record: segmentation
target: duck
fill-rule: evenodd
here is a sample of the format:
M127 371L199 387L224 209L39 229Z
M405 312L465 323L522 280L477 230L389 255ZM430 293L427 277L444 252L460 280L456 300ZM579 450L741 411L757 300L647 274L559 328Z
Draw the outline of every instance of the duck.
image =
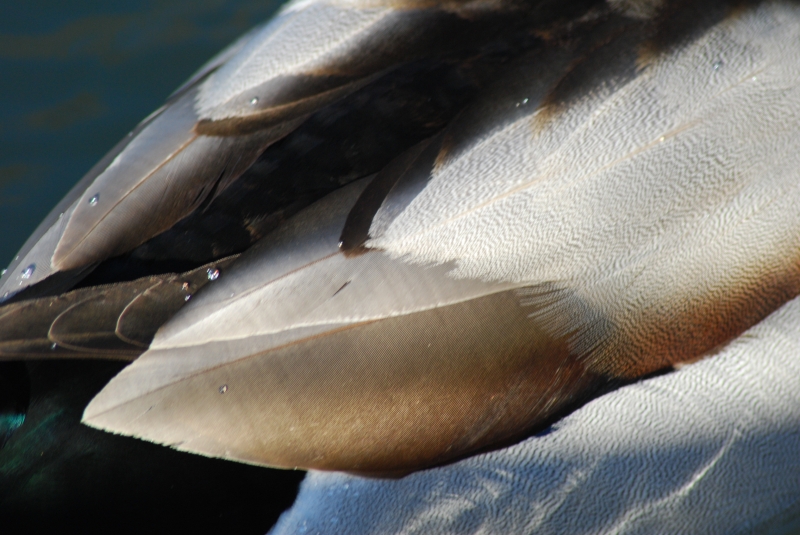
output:
M796 518L800 501L797 366L798 233L795 123L800 110L796 42L800 13L792 2L585 1L565 3L482 0L458 1L296 0L208 63L92 169L42 223L0 280L0 356L8 360L90 358L130 361L84 408L85 425L201 455L259 466L309 470L295 503L280 519L273 533L748 532Z

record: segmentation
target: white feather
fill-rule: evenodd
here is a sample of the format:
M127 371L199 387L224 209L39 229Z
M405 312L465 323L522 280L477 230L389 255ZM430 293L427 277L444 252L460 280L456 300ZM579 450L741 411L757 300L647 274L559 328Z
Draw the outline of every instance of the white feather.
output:
M361 9L335 6L320 2L314 2L304 6L286 10L256 34L238 53L203 84L198 94L196 109L201 117L215 120L236 116L247 111L225 106L229 101L277 77L312 73L317 69L332 65L361 48L360 38L379 32L389 24L396 11L389 8L375 8ZM254 93L251 98L264 97Z

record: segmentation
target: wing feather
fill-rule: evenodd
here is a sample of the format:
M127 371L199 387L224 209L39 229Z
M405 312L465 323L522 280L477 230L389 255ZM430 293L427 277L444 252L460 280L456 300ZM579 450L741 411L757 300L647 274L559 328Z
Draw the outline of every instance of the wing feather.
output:
M173 273L146 277L127 282L82 288L57 296L20 300L0 307L0 360L40 358L103 358L133 360L148 347L157 330L184 305L192 296L233 263L237 256L232 256L197 268L182 274Z
M800 110L797 51L785 45L798 39L797 9L783 4L771 4L699 29L683 46L666 50L639 70L630 51L648 44L654 25L611 17L590 22L585 42L542 48L504 72L505 76L442 134L408 150L371 180L356 181L306 209L243 255L221 281L176 315L157 335L149 351L107 385L84 411L85 423L193 451L257 464L377 473L402 472L450 460L531 432L604 389L706 354L744 331L800 292L798 137L792 135ZM525 103L514 76L536 64L539 60ZM723 73L707 58L730 56ZM619 29L639 24L633 33Z

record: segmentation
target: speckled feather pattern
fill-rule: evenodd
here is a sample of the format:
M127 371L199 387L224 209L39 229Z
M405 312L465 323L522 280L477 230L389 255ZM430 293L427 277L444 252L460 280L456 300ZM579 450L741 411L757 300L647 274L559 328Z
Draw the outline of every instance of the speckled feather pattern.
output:
M579 280L582 286L667 257L681 247L683 270L719 257L716 251L709 251L705 244L733 240L751 257L762 259L751 247L759 247L759 254L782 248L799 223L796 211L789 208L798 196L796 169L800 140L796 135L798 120L800 52L794 44L800 37L797 9L786 5L771 4L727 22L678 53L657 59L632 81L617 87L611 80L550 119L530 101L531 114L475 142L471 149L440 166L423 192L387 226L380 211L372 225L370 245L417 262L457 261L462 277L525 282ZM754 237L736 235L752 229Z
M645 353L665 352L650 363L669 364L675 356L670 333L655 334L667 317L675 320L670 329L688 328L711 310L737 315L738 300L748 300L753 311L776 295L792 295L797 291L800 184L797 179L800 113L800 49L793 45L800 37L797 7L772 2L740 15L732 16L683 48L645 60L631 79L605 79L565 107L534 93L507 106L530 106L530 114L482 136L470 148L440 162L424 190L398 215L391 205L379 210L372 224L370 245L411 263L455 262L452 276L532 285L554 284L571 289L582 300L617 326L615 348L631 344L639 348L613 366L622 375L641 373ZM577 335L577 346L592 347L598 343L591 329ZM597 368L609 371L609 356L597 355Z

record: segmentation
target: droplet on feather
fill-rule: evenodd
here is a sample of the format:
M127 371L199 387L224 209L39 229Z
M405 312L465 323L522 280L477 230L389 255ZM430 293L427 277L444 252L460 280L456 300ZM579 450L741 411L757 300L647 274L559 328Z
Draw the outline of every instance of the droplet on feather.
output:
M22 279L30 279L36 269L36 265L35 264L31 264L28 266L22 271L21 276Z

